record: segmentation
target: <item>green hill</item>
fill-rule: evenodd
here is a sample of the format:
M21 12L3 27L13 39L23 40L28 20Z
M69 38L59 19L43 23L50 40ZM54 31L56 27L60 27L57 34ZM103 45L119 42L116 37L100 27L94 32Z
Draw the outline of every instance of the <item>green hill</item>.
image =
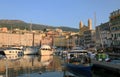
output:
M31 23L33 24L29 23L19 20L0 20L0 27L6 27L10 30L12 26L12 29L18 28L23 30L24 29L30 30L30 26L32 25L32 30L44 30L45 28L54 29L58 28L63 30L64 31L69 31L78 32L79 30L79 29L67 27L63 26L59 27L48 26L50 25L37 24Z

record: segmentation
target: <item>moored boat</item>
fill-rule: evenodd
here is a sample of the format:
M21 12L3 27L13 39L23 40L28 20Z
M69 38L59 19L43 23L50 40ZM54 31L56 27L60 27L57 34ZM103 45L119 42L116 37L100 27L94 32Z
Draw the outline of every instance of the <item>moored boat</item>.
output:
M85 55L87 56L88 53L87 50L76 50L78 51L74 50L72 50L68 52L67 55L67 60L69 60L69 62L74 61L72 62L79 61L79 62L82 61L81 58L82 60Z
M65 68L70 72L78 76L83 75L89 77L91 77L92 73L91 75L91 67L92 69L91 61L90 57L88 55L88 51L83 49L78 50L76 51L77 50L72 50L68 52L67 58L66 62L67 60L67 63L65 63Z
M23 54L23 50L16 48L6 48L8 49L4 49L3 51L5 55L22 55Z
M53 52L52 48L48 45L42 45L39 52L40 55L52 55L53 53Z
M33 47L26 47L22 50L24 50L24 54L27 55L33 55L38 53L38 52L37 48Z

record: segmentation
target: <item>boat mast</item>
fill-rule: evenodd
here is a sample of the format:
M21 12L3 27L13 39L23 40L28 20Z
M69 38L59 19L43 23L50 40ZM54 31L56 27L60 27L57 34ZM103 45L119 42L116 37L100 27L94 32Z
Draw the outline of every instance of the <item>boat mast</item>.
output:
M32 33L33 40L32 41L32 45L34 48L34 38L35 34L36 33L32 32L32 22L31 20L30 29L30 33Z

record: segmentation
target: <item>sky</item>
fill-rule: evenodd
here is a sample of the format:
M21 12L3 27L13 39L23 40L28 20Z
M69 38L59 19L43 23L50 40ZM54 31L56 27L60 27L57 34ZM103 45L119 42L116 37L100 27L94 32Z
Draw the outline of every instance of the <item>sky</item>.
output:
M109 19L110 13L116 10L120 9L120 0L0 0L0 19L18 20L21 20L26 22L29 23L41 24L53 26L57 27L58 26L64 26L74 28L79 28L79 22L82 21L84 25L88 25L88 19L92 19L92 27L93 29L97 26L108 21L109 21ZM95 22L95 18L96 20L96 25L94 24Z

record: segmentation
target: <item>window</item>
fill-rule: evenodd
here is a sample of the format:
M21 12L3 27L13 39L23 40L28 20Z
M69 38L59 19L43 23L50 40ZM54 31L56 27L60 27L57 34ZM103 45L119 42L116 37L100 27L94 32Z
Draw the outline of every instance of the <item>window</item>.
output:
M110 35L113 37L113 34Z

